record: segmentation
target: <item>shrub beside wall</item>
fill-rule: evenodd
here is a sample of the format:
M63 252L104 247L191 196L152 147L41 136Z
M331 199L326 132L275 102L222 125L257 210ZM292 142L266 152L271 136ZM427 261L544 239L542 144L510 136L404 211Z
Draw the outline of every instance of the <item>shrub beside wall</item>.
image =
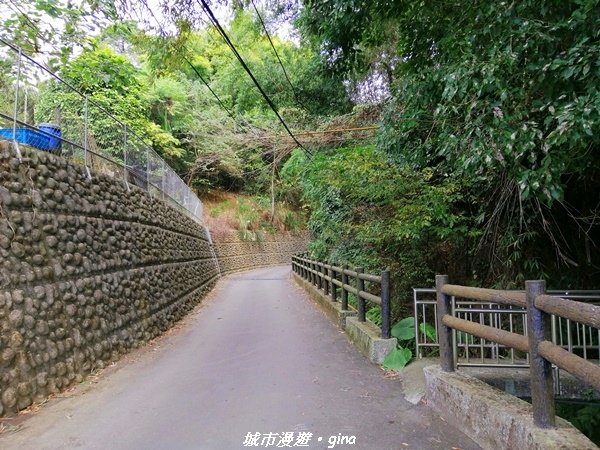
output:
M84 375L94 368L101 368L164 331L198 303L204 294L211 289L218 276L215 260L204 228L189 217L167 206L144 191L103 174L93 173L90 179L84 168L59 157L22 146L22 162L17 159L8 141L0 140L0 415L10 414L82 380Z

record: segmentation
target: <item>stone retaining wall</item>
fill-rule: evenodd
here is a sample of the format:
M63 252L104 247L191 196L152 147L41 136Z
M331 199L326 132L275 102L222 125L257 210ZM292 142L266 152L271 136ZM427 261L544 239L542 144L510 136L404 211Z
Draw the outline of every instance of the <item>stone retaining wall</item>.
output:
M102 174L87 175L85 168L50 154L21 146L22 162L17 159L8 141L0 140L0 415L10 414L82 380L93 368L101 368L164 331L198 303L204 294L211 289L218 276L217 266L204 228L195 221L150 196L147 192Z
M21 146L22 160L17 159L11 143L0 138L0 416L11 414L83 380L90 371L118 360L120 355L144 344L169 328L195 306L212 287L220 275L254 268L290 263L292 254L305 250L308 235L284 237L267 236L263 242L244 241L233 236L212 244L205 228L194 220L149 195L146 191L105 174L95 173L90 177L83 167L51 154Z
M215 247L222 273L226 274L250 269L254 268L290 264L292 255L306 251L309 236L306 232L297 236L291 235L285 236L279 235L275 236L271 235L266 235L262 241L249 241L240 239L237 235L232 235L215 241Z

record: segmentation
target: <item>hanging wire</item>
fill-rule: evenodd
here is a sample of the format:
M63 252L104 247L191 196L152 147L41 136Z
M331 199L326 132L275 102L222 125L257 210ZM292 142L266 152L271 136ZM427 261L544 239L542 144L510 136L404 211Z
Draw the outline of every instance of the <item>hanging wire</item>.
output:
M208 16L212 23L217 29L240 63L244 69L248 74L269 106L271 108L286 131L297 145L300 148L310 156L313 154L302 145L291 131L279 113L276 106L266 93L258 81L241 56L223 28L222 27L207 3L205 0L198 0L198 1Z
M232 111L229 110L216 93L210 86L201 74L186 56L181 49L176 48L182 58L189 66L200 79L203 83L208 89L215 98L219 104L228 114L235 122L237 122L236 118ZM157 25L162 37L166 39L168 35L164 30L154 13L150 8L148 8L150 13L154 19Z
M295 98L298 104L305 109L308 109L301 101L293 84L290 79L283 63L267 29L264 21L253 0L250 1L254 9L261 24L270 44L279 63L283 71L285 77L289 84L291 88Z

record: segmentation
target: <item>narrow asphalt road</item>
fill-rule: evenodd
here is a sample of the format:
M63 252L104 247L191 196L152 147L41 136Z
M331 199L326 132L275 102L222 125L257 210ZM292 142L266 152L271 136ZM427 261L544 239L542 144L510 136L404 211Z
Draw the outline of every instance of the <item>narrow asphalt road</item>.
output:
M45 405L36 413L20 419L18 432L6 431L0 434L0 449L82 449L168 449L183 450L303 447L314 449L334 448L351 450L368 449L479 449L474 442L447 424L423 404L413 405L403 398L399 379L387 378L381 368L372 364L350 345L343 333L313 305L304 293L290 279L290 268L286 266L243 273L224 278L204 302L173 331L128 356L99 376ZM8 429L16 424L12 422L0 422Z

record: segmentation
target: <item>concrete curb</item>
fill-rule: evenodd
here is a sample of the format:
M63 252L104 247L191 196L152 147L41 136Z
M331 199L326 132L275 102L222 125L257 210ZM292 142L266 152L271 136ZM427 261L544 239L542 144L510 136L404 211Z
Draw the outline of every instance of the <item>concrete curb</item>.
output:
M370 322L359 322L357 317L347 317L345 331L352 343L366 356L373 362L377 364L381 364L389 354L397 345L397 338L385 339L380 338L381 332L379 328L374 324Z
M346 325L346 321L348 317L356 316L358 314L354 311L342 311L340 302L333 302L328 298L313 285L311 283L294 273L293 272L294 281L308 293L311 299L325 314L341 328L345 329Z
M350 341L372 362L376 364L381 364L387 356L397 345L397 338L386 339L382 339L380 330L377 326L370 322L359 322L355 311L342 311L340 302L333 302L323 293L313 285L295 273L292 273L294 281L307 292L312 301L333 321L341 328L345 331Z
M540 429L534 425L531 404L499 390L473 377L461 372L442 372L440 365L426 367L423 369L426 380L427 404L441 414L450 423L461 430L483 448L492 450L501 449L526 449L530 450L573 449L584 450L599 449L590 440L565 420L557 417L557 428L549 429Z

